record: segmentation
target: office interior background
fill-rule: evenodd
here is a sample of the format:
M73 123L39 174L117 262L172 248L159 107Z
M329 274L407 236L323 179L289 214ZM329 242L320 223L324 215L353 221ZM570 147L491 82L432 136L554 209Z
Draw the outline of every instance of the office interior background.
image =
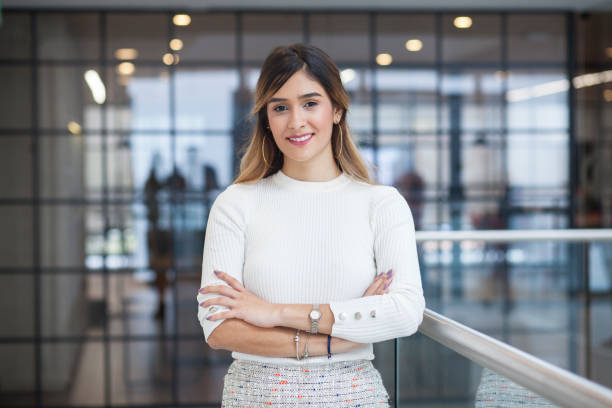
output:
M249 114L260 66L268 52L277 45L304 42L319 46L336 61L352 100L348 116L354 137L378 182L396 186L410 204L418 231L612 228L612 5L610 1L560 2L554 9L538 1L518 9L489 2L490 8L449 9L444 2L429 1L427 8L384 2L377 8L343 6L238 7L231 2L214 8L180 8L172 2L136 3L128 9L118 3L66 1L55 7L34 1L4 1L0 35L0 406L218 406L230 353L208 349L196 317L201 259L207 214L214 199L236 177L240 151L254 122ZM420 242L420 261L428 308L607 387L612 387L612 243L525 242L505 243L470 240L462 242ZM400 341L376 344L376 364L395 401L402 406L472 406L482 373L481 367L418 334Z

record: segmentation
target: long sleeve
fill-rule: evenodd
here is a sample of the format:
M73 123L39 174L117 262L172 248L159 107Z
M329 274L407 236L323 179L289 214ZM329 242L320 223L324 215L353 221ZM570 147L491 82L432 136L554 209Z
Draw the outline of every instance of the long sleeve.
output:
M372 343L413 334L421 323L425 306L417 254L414 224L410 210L405 200L394 187L381 187L381 193L373 205L371 223L374 240L374 252L377 273L385 272L393 268L394 276L388 294L341 301L330 302L335 321L331 331L334 336L361 343Z
M244 231L246 223L247 211L245 207L246 201L240 192L241 186L232 185L217 197L211 209L207 224L204 245L201 287L209 285L221 285L226 283L216 277L213 271L218 270L225 272L242 282L243 278L243 271L245 247L245 235ZM222 296L217 294L197 294L198 305L198 319L203 329L206 340L215 328L221 324L223 320L211 322L205 319L207 315L226 309L216 305L216 309L199 307L200 303L210 298Z

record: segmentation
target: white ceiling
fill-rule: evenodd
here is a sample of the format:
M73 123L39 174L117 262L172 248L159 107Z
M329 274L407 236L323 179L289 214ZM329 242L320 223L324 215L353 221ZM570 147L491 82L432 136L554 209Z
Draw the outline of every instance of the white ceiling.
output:
M310 9L325 10L383 10L387 9L400 10L469 10L473 11L484 10L563 10L586 11L612 11L612 0L375 0L311 0L293 1L285 0L144 0L5 0L1 3L6 8L35 8L60 9L81 8L104 9L158 9L181 10L236 10L243 9L258 10L306 10Z

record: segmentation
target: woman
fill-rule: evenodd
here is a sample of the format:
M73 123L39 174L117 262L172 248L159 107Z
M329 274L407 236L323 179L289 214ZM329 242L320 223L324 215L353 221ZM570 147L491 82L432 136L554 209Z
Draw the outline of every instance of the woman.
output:
M296 44L277 48L265 60L257 85L253 112L257 120L253 136L241 162L241 172L236 181L217 197L209 216L204 247L202 285L198 295L200 306L198 314L207 342L212 348L231 350L234 360L225 378L222 403L226 407L286 406L303 405L333 407L350 406L388 406L388 395L371 361L374 357L372 343L413 334L421 323L424 306L412 217L406 202L395 188L373 184L357 149L351 139L346 121L349 98L342 84L337 67L324 52L313 46Z

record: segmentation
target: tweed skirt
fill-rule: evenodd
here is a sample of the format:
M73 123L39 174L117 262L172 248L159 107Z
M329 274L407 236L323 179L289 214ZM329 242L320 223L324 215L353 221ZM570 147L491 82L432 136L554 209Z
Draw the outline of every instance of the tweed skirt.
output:
M287 407L389 407L389 399L380 375L369 360L361 360L338 362L328 364L282 365L243 360L235 360L230 366L224 380L222 408L247 407L253 408L274 406Z

